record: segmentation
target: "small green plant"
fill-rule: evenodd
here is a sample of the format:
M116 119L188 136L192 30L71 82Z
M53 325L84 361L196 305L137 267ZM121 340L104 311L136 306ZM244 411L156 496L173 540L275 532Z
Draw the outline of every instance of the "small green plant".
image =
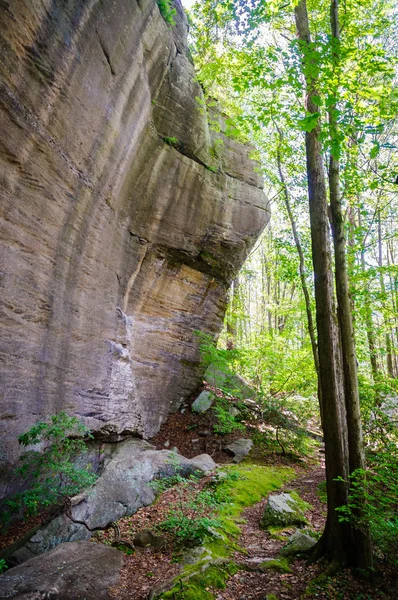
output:
M226 435L236 431L244 430L245 426L239 421L239 417L230 412L231 406L227 399L223 397L216 399L213 409L217 420L213 427L214 432L220 435Z
M0 559L0 573L4 572L8 567L7 563L6 563L5 559Z
M27 490L17 494L7 501L7 505L12 512L21 512L26 516L36 515L42 508L54 505L62 505L70 498L93 484L98 477L91 471L91 465L79 465L78 460L86 450L85 439L92 437L88 428L77 418L62 412L52 416L49 423L40 422L18 437L19 443L25 447L40 445L40 450L30 449L23 454L20 459L22 464L17 468L16 473L24 478L27 485Z
M219 520L201 515L192 517L186 514L180 509L170 512L166 519L159 525L159 529L173 534L178 544L182 546L189 547L200 545L205 537L209 537L215 534L212 529L221 525Z
M177 145L179 142L177 138L173 137L167 137L167 136L163 138L163 139L168 145L173 146Z
M158 7L163 18L168 25L175 26L175 21L174 17L178 14L175 7L174 9L172 0L157 0Z

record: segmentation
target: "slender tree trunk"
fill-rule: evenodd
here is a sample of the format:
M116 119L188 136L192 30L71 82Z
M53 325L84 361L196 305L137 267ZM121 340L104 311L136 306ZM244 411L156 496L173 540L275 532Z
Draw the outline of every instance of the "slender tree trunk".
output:
M324 427L328 509L326 527L317 549L319 553L324 554L331 560L350 564L352 560L353 544L350 527L345 523L339 523L336 507L347 503L348 497L348 455L346 418L343 394L338 330L336 325L334 309L334 295L326 189L320 137L320 127L318 123L311 131L306 133L306 148L308 187L313 261L315 284L316 316L318 335L318 345ZM317 81L313 64L308 57L311 44L306 4L305 0L300 0L295 9L295 20L303 58L303 70L306 81L306 109L311 114L319 112L313 97L318 96ZM336 481L340 476L344 481Z
M227 349L230 350L234 349L236 347L237 339L237 312L239 304L239 274L233 281L231 288L231 297L229 315L228 313L226 322L227 338Z
M381 213L379 209L378 214L378 262L380 269L379 273L380 287L381 293L383 298L385 295L385 285L383 273L381 269L383 265L382 234L381 227ZM385 335L386 345L387 373L392 379L394 376L394 368L393 363L392 350L391 337L389 331L389 324L387 321L385 314L383 314L383 318L386 331Z
M346 407L350 474L359 469L364 470L366 466L363 439L358 386L357 363L348 275L347 268L345 226L341 202L340 185L340 170L339 159L336 154L338 135L338 127L336 119L337 104L331 104L328 114L331 139L336 142L330 154L329 171L329 186L334 248L336 289L338 308L338 316L342 354L345 407ZM372 564L372 552L369 532L366 527L353 529L355 541L355 550L357 565L362 568L370 568ZM340 50L339 12L338 0L332 0L330 10L335 78L337 74ZM358 507L356 517L361 518L363 514L363 507ZM337 96L337 88L334 95Z
M364 305L366 329L369 351L369 356L371 365L371 369L374 382L377 382L379 375L379 369L377 359L377 354L374 327L369 290L367 286L365 286L364 293ZM361 251L361 265L363 273L366 273L365 249L364 244L362 244ZM361 218L360 211L358 211L359 225L361 228Z
M322 422L323 422L322 411L322 401L320 379L320 373L318 352L315 328L311 306L311 301L306 278L305 269L305 260L298 233L294 216L291 207L289 193L285 180L281 162L280 149L278 144L277 153L277 163L279 175L283 190L286 209L288 214L297 251L299 258L299 269L301 285L304 297L306 310L308 332L310 337L312 352L318 383L318 398ZM282 134L279 128L277 127L280 143L282 139Z

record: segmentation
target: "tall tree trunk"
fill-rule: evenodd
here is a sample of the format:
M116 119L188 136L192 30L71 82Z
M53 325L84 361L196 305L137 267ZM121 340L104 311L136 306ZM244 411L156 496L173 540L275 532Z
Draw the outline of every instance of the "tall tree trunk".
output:
M317 549L319 553L326 555L330 560L351 564L353 552L353 541L350 527L345 523L339 522L336 508L347 503L348 497L348 455L346 418L342 385L342 375L340 359L339 339L334 310L334 297L328 214L327 209L327 199L319 124L305 135L310 218L315 287L316 313L318 336L318 347L324 423L325 450L328 508L326 527ZM305 0L300 0L295 9L295 20L303 58L303 71L306 81L306 109L311 114L319 112L313 97L318 96L317 81L313 64L308 57L311 49L311 43L306 4ZM342 480L336 481L340 476Z
M369 354L373 379L376 384L379 376L379 369L377 359L377 353L374 326L372 315L371 301L369 291L367 286L364 287L364 302L365 320L367 337L369 350ZM361 247L361 265L363 273L366 273L365 248L364 242ZM360 212L358 209L359 226L361 227L361 217Z
M322 406L322 400L320 380L320 373L318 352L314 322L312 313L310 296L307 283L305 271L305 260L298 233L294 216L291 207L289 193L285 180L281 161L280 146L278 143L277 154L277 163L279 175L283 190L285 205L291 225L293 235L299 259L299 269L301 285L304 297L306 310L308 332L310 337L312 352L318 383L318 398L320 409L322 423L323 423ZM282 139L282 133L278 127L279 143Z
M383 273L381 269L383 265L382 233L381 228L381 212L379 208L378 213L378 262L380 270L379 272L380 288L382 296L383 298L385 295L385 285ZM383 318L386 331L385 335L386 343L387 372L392 379L394 376L394 368L393 363L392 350L391 337L389 331L389 324L387 321L384 311Z
M239 305L239 274L233 281L230 292L231 296L229 314L228 312L226 321L227 339L227 349L230 350L234 349L236 347L237 339L237 312Z
M338 104L332 103L328 110L330 136L333 141L328 173L334 249L336 290L338 309L338 316L342 355L345 406L346 408L350 474L359 469L364 470L366 466L363 439L358 386L357 363L347 267L345 227L341 201L340 186L340 168L338 154L338 127L336 117ZM372 564L372 555L370 537L368 527L353 528L357 566L361 568L370 568ZM335 80L338 80L338 67L340 50L339 6L337 0L332 0L330 7L330 17L332 33L332 50ZM363 507L359 506L356 512L356 517L363 517ZM338 91L337 87L332 92L336 98Z

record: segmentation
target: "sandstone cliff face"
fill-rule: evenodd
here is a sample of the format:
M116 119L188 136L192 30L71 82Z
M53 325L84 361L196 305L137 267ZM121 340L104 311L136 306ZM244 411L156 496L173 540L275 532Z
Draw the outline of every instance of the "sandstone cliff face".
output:
M1 55L0 122L2 328L1 332L2 382L0 425L3 464L18 456L17 435L38 420L62 410L77 414L92 428L151 437L165 419L198 384L200 373L194 329L217 333L222 323L227 287L267 220L266 201L246 147L209 128L202 92L186 53L186 22L179 0L177 25L169 29L153 0L45 0L8 0L2 4L0 24ZM215 113L212 117L223 126L221 117Z

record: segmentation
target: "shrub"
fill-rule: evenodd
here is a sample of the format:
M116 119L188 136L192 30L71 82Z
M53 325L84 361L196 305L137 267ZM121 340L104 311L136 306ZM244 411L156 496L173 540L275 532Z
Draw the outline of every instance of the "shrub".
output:
M350 476L350 492L348 504L338 508L340 521L350 521L360 528L369 526L376 554L395 571L398 567L398 453L396 445L391 443L383 450L370 456L368 461L369 465L368 470L357 470ZM365 502L362 518L358 518L357 510L364 498Z
M30 516L38 513L42 508L66 503L68 499L94 483L97 477L91 470L91 465L79 466L77 460L86 450L85 439L92 437L87 427L75 417L62 412L52 416L49 423L39 422L26 432L18 437L19 442L23 447L34 446L40 444L42 451L32 449L25 452L20 459L22 464L17 468L16 473L24 478L27 485L26 490L13 496L7 503L12 512L22 511L23 515Z
M239 416L236 416L230 412L231 405L226 398L220 397L222 398L217 398L213 406L213 410L216 418L216 422L213 426L213 429L216 434L225 435L232 433L233 431L244 430L245 426L239 421Z

